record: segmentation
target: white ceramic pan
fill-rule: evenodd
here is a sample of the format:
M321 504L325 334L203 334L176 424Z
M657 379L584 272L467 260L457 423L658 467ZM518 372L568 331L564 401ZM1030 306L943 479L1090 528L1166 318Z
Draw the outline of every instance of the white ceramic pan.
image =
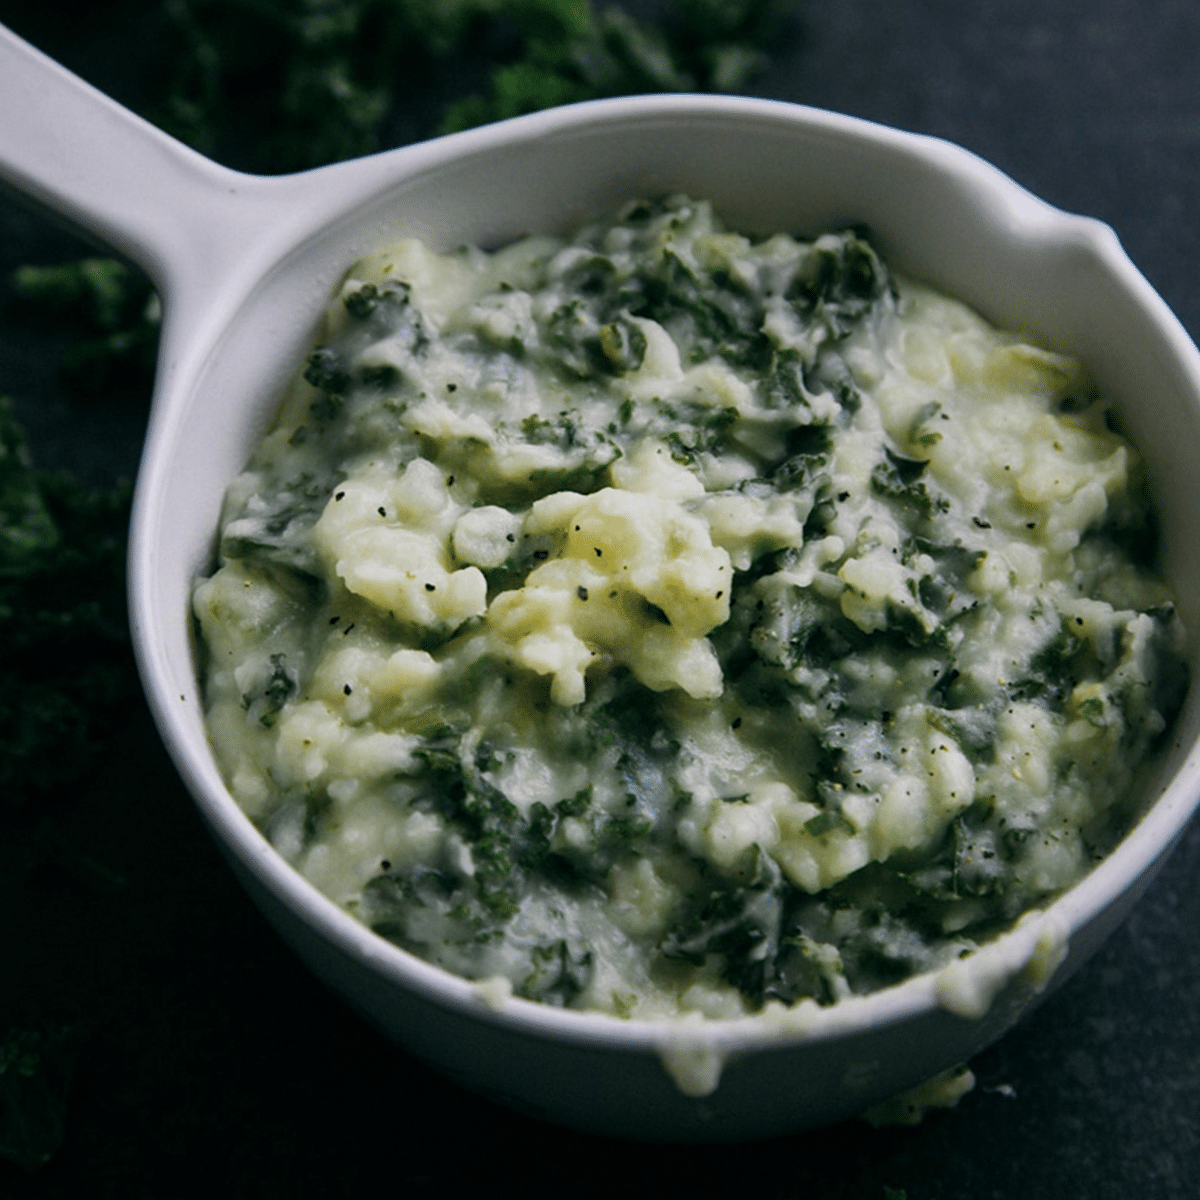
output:
M156 391L135 502L129 583L133 629L145 688L166 745L229 862L259 905L315 971L400 1042L471 1086L533 1113L595 1131L656 1138L733 1139L777 1133L842 1117L970 1056L1002 1034L1042 993L1086 958L1126 912L1183 829L1200 793L1196 747L1200 709L1190 696L1146 815L1115 853L1059 901L978 955L955 977L924 975L883 993L779 1021L652 1023L564 1011L516 1000L494 1009L473 988L372 935L312 888L280 859L233 802L213 764L202 719L188 599L195 577L209 566L221 495L255 445L336 281L355 258L389 238L413 234L445 248L467 241L493 246L527 232L564 232L634 196L681 190L711 200L734 229L805 234L865 221L891 263L974 305L997 324L1036 330L1054 346L1082 356L1117 402L1125 429L1148 457L1183 619L1200 632L1200 356L1182 328L1101 224L1052 209L977 158L951 145L799 106L712 96L642 97L565 108L299 175L263 179L229 171L184 148L0 29L0 180L48 206L148 272L163 299L165 318Z

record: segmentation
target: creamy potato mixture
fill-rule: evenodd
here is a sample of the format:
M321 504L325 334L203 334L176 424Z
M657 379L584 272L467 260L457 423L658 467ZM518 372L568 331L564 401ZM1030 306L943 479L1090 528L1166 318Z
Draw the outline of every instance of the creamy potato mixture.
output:
M1077 362L987 324L963 305L890 273L860 232L755 240L723 229L708 205L679 197L635 204L567 240L531 238L494 253L399 242L356 264L330 304L318 342L271 432L226 498L216 572L195 588L212 744L234 795L282 855L326 894L386 938L466 978L507 980L515 994L550 1003L644 1017L689 1011L722 1018L811 997L826 1004L955 959L1080 878L1132 820L1140 770L1179 705L1185 681L1170 591L1153 570L1153 529L1139 460Z

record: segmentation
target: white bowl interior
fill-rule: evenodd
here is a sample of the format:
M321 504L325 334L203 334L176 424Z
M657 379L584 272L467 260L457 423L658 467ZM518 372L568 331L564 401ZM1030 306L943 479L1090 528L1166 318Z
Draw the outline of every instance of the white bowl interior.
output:
M543 1115L603 1131L661 1137L742 1137L777 1132L842 1116L976 1052L1012 1024L1036 997L1030 987L1010 987L983 1018L971 1022L936 1005L928 978L852 1005L811 1032L781 1034L750 1025L711 1030L687 1043L700 1055L715 1046L740 1049L711 1097L685 1097L661 1068L656 1051L665 1029L514 1002L499 1013L481 1003L472 988L376 939L313 890L278 859L228 796L211 760L202 719L188 601L194 578L209 566L221 497L268 424L282 385L300 361L329 292L353 259L390 238L411 234L445 247L469 241L494 246L527 232L563 232L636 196L682 191L711 199L731 228L810 234L863 221L892 264L968 301L997 324L1038 331L1051 345L1083 356L1114 399L1127 432L1150 460L1168 565L1188 627L1200 632L1200 557L1192 553L1200 527L1200 366L1188 336L1125 257L1107 227L1051 209L979 160L951 146L792 106L716 99L662 98L593 104L431 144L411 155L408 176L330 228L314 234L212 327L212 348L196 378L177 382L163 397L138 487L133 562L134 623L148 691L168 745L227 856L261 906L314 968L401 1041L472 1085ZM1182 827L1200 789L1195 753L1200 711L1192 695L1161 776L1172 787L1124 847L1055 908L1071 937L1069 968L1084 958L1120 918ZM1193 637L1192 672L1200 675Z

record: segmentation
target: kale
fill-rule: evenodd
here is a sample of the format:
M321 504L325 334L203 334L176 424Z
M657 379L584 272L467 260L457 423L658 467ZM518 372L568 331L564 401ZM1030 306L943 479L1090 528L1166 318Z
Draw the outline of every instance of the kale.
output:
M373 318L373 323L377 322L386 329L394 322L394 314L403 311L411 306L411 286L405 281L394 281L379 285L368 283L347 294L343 302L348 313L357 321L366 321Z
M343 363L340 355L330 347L319 347L310 353L304 372L304 378L311 385L330 395L341 395L351 387L353 379Z
M275 581L303 602L318 601L323 591L317 557L309 536L333 490L331 479L318 477L305 471L286 479L274 479L257 493L254 503L225 525L219 544L219 553L224 560L241 559L272 575Z
M932 727L939 729L953 737L962 751L974 762L987 762L993 759L996 704L990 707L974 704L950 705L948 698L951 692L951 686L941 689L935 684L930 693L930 700L935 705L941 700L941 707L930 707L927 718ZM942 678L950 678L950 684L957 682L958 673L953 667L942 673Z
M891 282L885 266L870 244L866 231L859 230L821 237L814 243L807 268L789 289L787 297L806 320L817 320L824 324L834 340L842 339L869 314L873 307L891 289Z
M811 835L818 837L833 832L854 833L856 829L838 808L830 807L807 821L804 826L805 831Z
M600 324L595 314L583 300L575 298L562 305L552 313L545 327L543 340L548 349L552 351L549 361L552 366L570 378L586 379L605 372L608 362L600 343Z
M503 756L484 743L471 758L464 758L459 735L447 734L429 740L414 753L424 764L425 797L420 803L438 813L471 850L472 873L458 880L448 868L441 868L466 923L482 934L508 921L518 910L518 900L532 880L542 880L559 889L575 890L602 882L614 863L632 856L653 831L653 824L636 810L636 796L626 812L610 813L594 805L590 786L549 806L536 802L524 816L490 777ZM583 821L590 835L582 849L574 841L558 846L555 837L562 820Z
M1084 679L1097 678L1104 673L1104 664L1099 663L1091 640L1078 634L1071 619L1065 616L1060 619L1059 630L1032 656L1028 673L1010 683L1007 690L1010 698L1020 700L1036 700L1052 710L1061 710L1073 688Z
M782 491L802 490L815 484L827 464L833 441L833 430L822 422L797 426L788 432L785 442L785 452L783 457L768 470L767 475L775 486Z
M256 691L245 694L242 698L243 705L264 728L273 727L286 702L295 694L297 687L296 675L287 665L286 656L281 653L271 653L268 659L268 670Z
M611 369L619 373L624 373L638 369L643 363L647 347L646 337L641 328L629 319L620 317L600 327L598 338L600 348Z
M739 91L767 62L767 52L784 33L795 3L783 0L673 0L661 30L609 7L597 15L590 5L563 0L540 0L508 9L504 15L517 26L524 43L522 56L492 69L487 90L454 104L443 123L442 130L460 129L562 103L596 97L667 91Z
M901 878L924 896L940 901L968 898L979 899L1002 896L1011 882L1010 853L1006 853L1003 835L992 821L995 805L993 797L980 797L950 822L940 845L920 868L901 873Z
M61 538L60 532L50 513L45 496L34 471L22 431L16 421L10 399L0 397L0 579L18 578L46 562L58 548Z
M763 328L764 311L761 303L723 271L701 271L688 264L669 243L645 278L642 303L630 309L634 314L652 319L667 328L679 343L684 358L694 362L720 357L737 366L764 369L771 363L773 351Z
M740 990L756 1006L762 1003L773 981L780 940L784 887L779 865L756 845L750 847L731 877L718 876L706 862L696 863L701 879L685 901L658 949L664 957L702 966L710 957L718 960L720 977Z
M1130 490L1125 503L1109 505L1103 525L1085 535L1110 543L1118 555L1143 568L1153 569L1161 558L1162 534L1157 513L1151 504L1143 483L1139 480Z
M763 329L763 304L725 272L698 268L680 253L675 234L696 217L696 207L675 197L637 202L622 214L623 230L633 233L632 249L647 263L631 274L623 274L603 248L603 230L593 240L594 253L579 256L563 274L561 284L573 297L552 314L544 330L544 342L553 352L550 362L577 378L591 378L634 369L641 364L646 348L644 336L631 317L648 318L666 327L680 344L683 357L694 362L720 356L736 364L768 367L773 352Z
M872 481L877 491L887 495L901 494L910 489L919 481L928 465L928 460L907 458L885 447L885 460L874 469Z
M524 439L531 444L542 444L555 445L564 450L572 448L576 445L577 435L581 432L577 423L577 412L563 410L552 420L532 413L521 421L521 429Z
M726 443L731 432L741 419L741 411L732 405L719 409L702 410L691 423L689 431L671 430L666 436L665 441L673 460L682 464L693 464L699 455L706 453L719 453Z
M402 281L393 281L382 284L366 283L344 296L344 304L348 313L370 339L387 337L393 348L413 357L420 357L430 345L430 333L424 315L411 301L411 285ZM360 368L355 377L357 382L376 387L386 387L396 382L400 373L396 367L387 364ZM343 390L337 386L329 387L322 383L317 385L333 391Z
M544 344L550 352L546 359L547 365L571 378L584 379L627 373L641 367L647 347L644 331L619 306L620 298L596 293L599 280L594 276L591 281L585 276L578 285L583 294L593 293L593 302L580 298L573 298L553 312L544 329Z
M125 614L124 546L130 491L124 483L108 493L88 491L65 476L40 473L33 467L9 402L0 398L0 643L6 647L0 665L0 790L7 806L20 808L66 785L86 778L114 717L138 691Z
M876 494L889 500L912 522L927 522L938 512L945 512L949 503L943 496L931 494L922 476L928 465L927 460L909 458L885 447L883 460L876 465L871 474L871 487Z
M16 311L26 320L66 329L72 340L59 363L59 373L69 393L88 399L104 396L128 396L145 405L151 394L161 321L158 300L147 278L129 266L113 258L92 257L50 266L28 265L17 268L11 279Z
M593 952L585 943L577 939L561 938L549 944L535 947L532 952L533 970L517 987L518 993L526 998L561 1007L569 1005L588 985L593 971Z
M860 993L878 990L898 983L923 969L929 962L927 939L909 920L895 911L881 905L867 911L865 921L853 936L842 941L838 947L846 977L853 991Z
M1002 915L1000 880L1007 871L979 824L986 816L986 804L961 816L927 877L909 878L889 867L869 866L814 898L784 879L777 864L753 845L733 873L721 876L707 863L696 864L700 882L681 906L659 948L665 959L700 966L707 964L756 1007L772 998L789 1005L808 996L825 1005L836 1001L846 985L859 994L895 983L931 965L930 941L938 936L944 907L966 895L995 901L974 928L991 928ZM836 816L826 822L825 833L840 825Z
M610 744L628 744L647 752L654 748L658 734L664 725L660 694L636 681L627 669L621 668L613 673L614 684L611 697L598 705L593 714L597 738ZM669 623L665 613L651 605L665 623Z
M560 468L539 468L530 472L524 488L506 487L494 487L486 489L483 493L492 503L510 499L518 492L523 499L529 501L555 491L570 491L588 495L605 486L608 479L608 469L616 454L615 448L607 447L608 453L601 452L598 456L587 458Z
M453 872L417 862L383 872L368 881L363 889L360 911L363 920L373 932L418 955L432 958L440 947L487 941L502 926L478 904L473 908L460 897L460 884ZM442 919L427 926L422 919L427 911L438 913Z
M920 554L933 559L934 567L932 572L921 575L917 582L917 598L925 608L940 618L945 618L962 615L973 603L967 581L985 556L985 552L960 544L937 541L919 536L911 536L901 548L901 561L909 567Z
M907 438L908 443L927 449L941 441L942 435L939 430L928 428L930 422L940 416L945 417L941 403L936 401L930 401L919 408L910 423Z
M799 351L793 349L777 350L772 353L769 368L763 385L763 403L769 407L790 410L809 410L810 406L805 385L805 363Z
M232 153L246 169L276 172L301 169L378 150L398 133L414 140L583 99L646 92L712 90L739 91L766 62L766 54L786 32L795 0L740 0L716 5L709 0L674 0L662 24L639 21L616 9L595 10L587 0L526 0L519 4L498 4L491 0L343 0L339 3L299 7L284 0L186 0L166 8L173 27L166 49L171 62L165 94L146 114L206 154ZM483 89L462 94L481 75ZM245 133L236 138L232 131L239 116Z
M601 884L613 864L636 855L652 832L652 823L636 810L636 797L625 812L610 813L595 805L590 785L550 806L538 801L523 815L489 776L504 756L486 743L467 755L457 734L441 733L417 749L416 757L424 763L424 799L418 802L438 813L469 851L471 866L467 873L451 858L436 864L387 865L364 887L363 916L374 931L407 948L437 960L446 949L485 945L503 934L532 888L547 887L561 894L593 889ZM587 987L592 968L592 950L568 934L530 948L531 971L515 985L520 996L565 1006ZM585 845L555 837L563 821L582 822L589 835Z

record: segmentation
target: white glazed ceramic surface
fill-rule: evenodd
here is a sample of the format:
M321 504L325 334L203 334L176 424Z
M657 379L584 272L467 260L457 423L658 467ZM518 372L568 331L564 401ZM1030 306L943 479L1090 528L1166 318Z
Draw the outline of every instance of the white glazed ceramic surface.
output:
M232 867L265 913L313 969L399 1042L469 1086L534 1114L593 1131L647 1138L730 1140L775 1134L847 1116L980 1051L1091 953L1124 916L1180 833L1200 796L1200 708L1193 690L1178 725L1148 813L1115 853L1072 891L982 955L976 985L990 972L998 989L980 1016L960 1016L946 1007L945 979L928 976L791 1021L650 1023L558 1010L517 1000L491 1008L473 987L380 940L325 899L281 861L230 798L213 764L202 720L189 599L195 576L209 567L221 495L265 429L283 383L300 359L328 294L354 259L389 238L413 234L445 248L467 241L493 246L528 232L564 232L634 196L680 191L711 199L728 224L742 231L808 234L864 221L890 263L968 301L999 325L1036 331L1053 346L1083 356L1116 402L1124 428L1149 459L1165 536L1168 567L1190 630L1200 625L1200 357L1187 334L1128 260L1108 227L1050 208L978 158L949 144L798 106L726 97L666 96L604 101L545 113L302 175L267 180L226 171L171 141L0 30L0 179L48 204L146 268L163 295L166 317L151 426L137 488L131 549L131 610L143 681L166 745ZM1050 981L1020 969L1035 951L1064 945L1069 948ZM720 1070L718 1086L706 1095L686 1095L663 1065L689 1068L695 1093ZM1193 637L1191 670L1200 675Z

